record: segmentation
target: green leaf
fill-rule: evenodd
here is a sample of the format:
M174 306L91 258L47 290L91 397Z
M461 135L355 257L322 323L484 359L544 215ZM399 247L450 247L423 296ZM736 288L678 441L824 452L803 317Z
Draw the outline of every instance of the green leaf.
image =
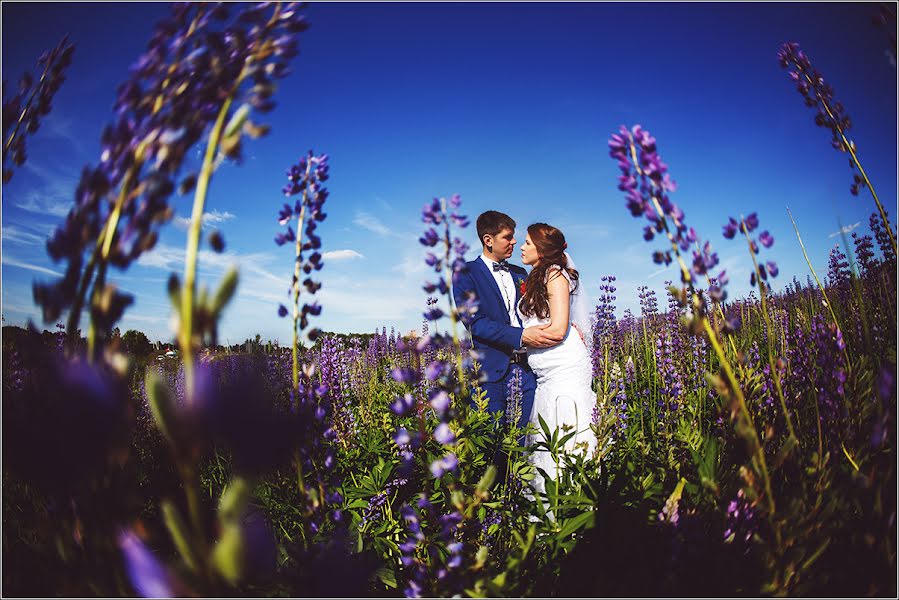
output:
M218 513L219 519L223 523L239 522L240 518L249 502L250 498L251 490L249 483L243 478L239 476L234 476L222 493L219 504Z
M180 313L181 309L181 286L179 278L175 273L171 273L167 283L167 291L169 295L170 301L175 311Z
M222 529L222 533L213 550L212 561L215 568L229 584L236 585L244 576L244 555L246 551L246 541L240 525L235 523L226 523Z
M247 121L251 108L249 104L243 104L234 112L225 128L223 135L226 138L235 135L244 124Z
M147 369L147 374L145 382L149 405L155 421L160 431L169 442L174 445L174 440L172 427L176 420L176 413L177 409L173 395L167 384L151 369Z
M393 589L397 588L396 576L394 570L388 566L381 566L375 573L376 578L389 588Z
M185 563L191 570L196 572L198 568L198 562L188 540L187 528L178 510L170 500L164 500L161 505L164 521L167 528L178 551Z
M217 318L222 309L224 308L234 295L238 282L238 269L232 265L224 276L212 302L211 311L212 318Z
M494 465L490 465L485 473L480 479L475 490L477 495L484 495L493 485L496 475L496 468Z

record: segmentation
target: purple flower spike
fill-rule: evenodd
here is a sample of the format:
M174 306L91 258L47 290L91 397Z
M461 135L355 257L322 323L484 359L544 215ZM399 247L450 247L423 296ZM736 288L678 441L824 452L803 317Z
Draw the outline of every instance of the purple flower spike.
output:
M739 225L734 218L729 218L728 223L723 226L723 236L727 239L733 239L738 231Z
M400 427L397 431L394 436L394 440L398 446L402 446L407 445L411 442L411 438L408 432L405 427Z
M140 596L147 597L174 597L179 595L166 568L146 546L133 531L122 531L117 540L125 559L126 569L132 584Z
M441 318L444 314L443 310L437 307L434 307L423 313L425 319L429 321L435 321Z
M447 445L452 444L456 439L454 434L446 423L440 423L434 431L433 436L435 440L442 444Z
M752 232L758 227L759 223L757 213L752 213L745 218L745 222L748 232Z
M393 379L399 383L411 384L416 382L418 378L418 372L412 369L405 367L395 368L391 370L391 375Z
M434 461L430 466L431 473L435 479L438 479L448 472L454 472L458 465L458 459L453 453L449 453L441 458Z
M403 396L398 396L390 406L391 411L400 416L403 416L409 413L415 405L415 400L410 394L406 394Z
M419 240L421 244L425 246L432 247L436 245L439 241L439 237L437 233L433 228L429 228L423 235Z
M443 414L449 409L450 403L450 396L443 390L434 390L430 396L430 404L439 415Z

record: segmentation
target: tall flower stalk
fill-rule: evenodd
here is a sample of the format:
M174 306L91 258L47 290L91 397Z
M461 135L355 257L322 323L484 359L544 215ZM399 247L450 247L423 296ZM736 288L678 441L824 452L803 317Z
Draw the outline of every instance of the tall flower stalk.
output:
M5 88L3 92L3 161L2 180L4 184L10 180L14 172L12 166L20 167L26 161L25 138L26 134L34 134L40 126L40 118L50 112L53 97L65 79L64 71L70 65L75 46L68 43L68 36L64 36L54 48L40 56L36 64L43 69L36 83L31 74L26 72L19 81L18 92L7 100Z
M833 98L833 88L825 82L823 77L811 64L809 59L796 42L783 44L776 55L782 68L788 69L789 77L796 83L798 92L803 96L808 107L817 109L815 120L816 125L830 129L832 133L832 145L837 151L850 153L850 165L859 172L853 175L854 181L850 188L853 195L858 195L860 187L867 187L870 191L878 209L895 254L899 254L895 237L887 215L858 157L855 143L847 138L846 133L851 127L851 120L844 112L844 106Z
M781 542L780 526L775 518L775 505L766 458L740 385L715 331L705 313L704 302L693 286L693 274L681 255L696 239L696 233L684 223L684 214L667 196L676 188L656 150L656 140L637 124L630 130L623 126L609 140L610 156L616 160L622 173L619 177L619 189L626 193L627 207L634 217L644 216L651 223L644 228L644 239L651 241L657 233L664 233L669 241L671 250L653 252L654 263L667 265L676 260L680 268L682 281L693 299L693 331L704 331L717 356L725 377L717 382L718 391L736 401L732 414L737 417L737 431L747 443L753 469L762 476L768 518L779 547ZM707 244L692 265L697 274L709 270L717 264L717 257Z
M308 275L313 271L321 269L322 265L320 252L321 242L315 232L318 223L324 220L326 216L322 209L329 192L322 185L329 177L328 155L314 155L311 150L287 171L288 183L282 190L286 197L301 195L292 206L285 203L279 214L279 225L287 225L287 230L275 237L275 241L279 246L294 241L295 256L293 277L290 292L292 299L292 378L294 390L299 386L299 335L308 324L308 316L321 313L318 303L307 303L300 307L301 285L302 272ZM309 295L314 295L321 285L308 277L302 283ZM288 309L281 304L278 312L281 317L288 315ZM317 329L309 332L310 339L315 339L318 334ZM304 263L303 253L308 250L313 250ZM297 227L295 233L290 223L295 218Z
M768 293L765 285L769 277L776 277L779 271L775 261L767 261L764 265L760 265L756 257L759 252L759 244L769 249L774 243L774 239L768 231L764 231L758 236L758 240L753 239L750 235L759 225L756 213L752 213L747 218L740 214L739 229L745 236L754 269L750 278L751 285L758 284L761 304L761 311L766 324L768 357L770 371L789 433L785 448L796 446L798 442L789 412L786 406L778 368L775 363L774 352L774 330L767 304L768 300ZM728 224L724 226L724 237L731 239L734 235L734 229L737 225L737 221L731 217Z

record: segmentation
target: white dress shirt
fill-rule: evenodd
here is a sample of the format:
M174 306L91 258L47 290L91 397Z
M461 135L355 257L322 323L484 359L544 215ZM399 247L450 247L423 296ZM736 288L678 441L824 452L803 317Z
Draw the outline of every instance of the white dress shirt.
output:
M515 284L512 276L510 272L506 270L494 270L493 265L498 263L482 254L480 258L486 265L498 285L506 309L510 318L510 323L514 326L521 327L522 325L517 313Z

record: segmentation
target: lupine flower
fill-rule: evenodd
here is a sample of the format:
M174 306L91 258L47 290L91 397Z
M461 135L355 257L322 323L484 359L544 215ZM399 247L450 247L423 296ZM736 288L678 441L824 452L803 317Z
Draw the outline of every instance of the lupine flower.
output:
M831 286L840 286L849 280L849 274L848 270L849 264L845 256L840 249L837 243L831 250L829 255L828 272L828 279Z
M677 190L667 171L667 165L662 162L657 152L656 140L638 124L629 130L622 125L617 133L609 138L610 156L617 161L622 174L619 178L619 190L625 192L627 207L634 217L644 217L650 222L644 229L644 239L651 241L655 235L667 231L675 248L685 251L697 240L696 232L685 224L683 211L669 199L668 194ZM655 263L669 265L672 261L672 249L654 251L652 256ZM713 255L709 255L706 262L718 259ZM687 273L682 271L682 279L686 282Z
M844 352L845 348L841 330L832 323L826 323L822 315L815 315L811 322L812 341L816 351L814 368L815 376L815 391L819 408L821 423L825 441L831 449L835 450L846 432L848 411L844 401L847 372L846 360Z
M832 136L831 145L840 152L849 152L844 135L851 127L851 120L846 114L842 103L834 101L833 88L825 82L823 76L813 68L808 58L796 42L783 44L776 55L782 68L787 69L790 79L796 83L797 90L803 97L807 106L816 109L815 125L831 130ZM865 185L863 179L856 174L851 189L852 195L857 195L860 187Z
M156 244L159 226L172 218L173 210L168 204L185 157L215 124L227 98L238 106L222 138L221 151L228 157L239 158L241 134L259 137L266 129L248 120L252 108L261 113L272 109L273 80L287 75L286 62L296 54L295 42L286 43L307 26L296 5L256 5L243 9L224 31L217 23L227 18L228 6L184 3L174 5L170 16L158 25L146 51L132 67L131 78L119 87L115 107L117 122L106 127L101 137L102 151L98 165L85 168L75 193L75 204L46 246L53 261L68 261L64 276L53 284L34 284L34 299L43 309L45 320L55 320L70 306L69 331L76 329L87 285L78 283L84 273L88 284L98 264L102 273L107 263L123 269ZM196 181L196 175L188 172L181 181L181 192L186 194ZM119 308L127 296L110 288L106 290ZM112 228L101 253L97 243L109 223ZM121 315L111 314L105 322L113 322ZM278 19L264 17L270 9ZM105 312L106 302L94 308Z
M615 295L616 287L614 283L616 279L614 275L605 275L601 279L599 303L595 308L593 324L593 347L591 351L591 361L593 368L593 376L596 377L601 373L603 358L606 351L612 356L613 352L614 331L616 326L615 312Z
M726 519L727 526L723 536L726 542L732 542L736 541L746 545L758 529L758 525L752 505L748 502L742 489L740 489L735 499L730 501L727 508ZM744 552L748 553L750 547L747 546Z
M896 258L889 236L884 229L882 222L877 213L872 213L869 219L869 226L880 249L885 263L895 262ZM888 221L889 221L888 211L884 210Z
M409 533L405 542L399 545L401 556L400 560L406 576L406 586L403 593L408 597L435 596L453 596L462 592L462 581L458 575L461 570L464 545L456 539L458 524L462 522L462 515L456 512L440 515L435 507L423 493L416 502L418 510L406 504L400 510ZM445 557L441 548L446 550Z
M857 232L852 232L852 238L855 250L856 258L860 268L860 275L864 277L871 271L874 265L873 260L873 241L870 235L865 235L859 236Z
M174 597L183 595L188 591L132 530L124 530L119 533L117 541L125 560L125 567L130 581L135 590L140 596L149 598L156 597Z
M513 427L518 425L521 421L522 415L522 372L520 366L512 365L512 376L509 380L507 386L507 395L506 424Z
M318 251L321 247L321 240L315 232L318 224L327 217L322 208L328 196L328 190L321 185L329 178L328 155L316 155L310 150L306 156L300 158L297 164L290 167L287 172L288 182L281 191L288 197L302 195L296 199L293 205L285 204L280 211L278 217L279 223L286 223L296 217L299 231L303 227L303 236L297 238L289 224L286 232L276 236L275 241L279 246L291 241L296 241L295 247L296 265L289 293L293 296L294 305L294 327L301 331L308 325L308 317L320 315L321 307L315 302L306 302L300 309L299 304L301 270L307 276L301 283L307 294L314 295L322 286L311 278L311 273L322 268L321 255ZM281 305L278 310L279 316L285 316L286 312ZM317 329L310 332L310 339L317 337Z
M644 319L653 319L658 313L658 303L657 296L654 290L650 290L648 286L642 285L638 287L638 294L641 310L641 314Z
M728 218L728 223L724 225L724 238L732 239L737 231L742 231L747 238L751 251L755 255L759 254L759 242L766 248L770 248L774 243L774 239L768 231L763 231L760 235L757 243L749 234L759 227L759 221L756 213L752 213L738 221L732 217ZM750 284L755 287L758 274L762 281L767 281L768 277L775 277L779 274L779 270L775 262L770 260L762 264L757 264L757 269L750 274Z
M20 80L17 92L7 99L5 80L3 86L3 155L2 180L4 184L11 179L14 171L12 166L21 167L26 160L25 137L38 131L41 117L46 116L51 110L53 97L65 79L64 71L71 63L74 46L68 43L68 36L64 36L55 47L38 58L37 65L42 72L36 83L30 73L26 72Z
M894 413L896 387L895 383L896 365L887 363L881 368L877 376L876 387L877 398L881 405L881 413L880 418L876 420L872 429L870 441L872 448L878 449L889 440L895 438L895 419Z

